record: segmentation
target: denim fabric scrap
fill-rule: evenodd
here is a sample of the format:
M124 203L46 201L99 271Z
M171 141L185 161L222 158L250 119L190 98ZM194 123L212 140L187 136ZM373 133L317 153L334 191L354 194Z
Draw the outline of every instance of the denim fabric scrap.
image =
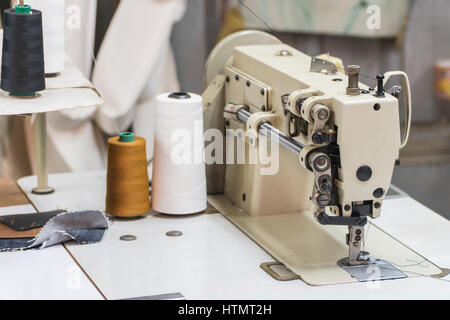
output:
M10 241L13 239L2 239L6 242L0 241L0 251L25 250L35 248L43 249L54 245L73 240L80 244L84 244L95 243L101 241L105 232L109 225L106 217L104 213L100 211L79 211L77 212L64 212L57 215L48 221L43 227L41 232L34 238L23 238L22 241Z
M28 247L33 239L34 238L13 238L9 239L0 239L0 252L8 251L23 250L23 247L24 248Z
M101 241L105 232L105 229L75 229L73 230L68 230L67 233L68 234L73 237L73 241L74 240L79 244L85 244L96 243Z
M48 222L43 228L40 234L35 239L30 248L36 247L40 246L42 248L71 240L73 236L67 233L68 230L77 230L108 229L108 221L104 213L100 211L80 211L78 212L68 212L59 214Z

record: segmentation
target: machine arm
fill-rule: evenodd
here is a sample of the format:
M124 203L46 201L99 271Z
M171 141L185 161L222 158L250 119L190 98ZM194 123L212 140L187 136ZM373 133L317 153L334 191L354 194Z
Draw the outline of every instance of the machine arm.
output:
M284 147L298 156L302 150L305 146L299 142L287 136L267 122L262 122L258 128L258 132L262 135L270 138L277 142ZM247 123L252 114L244 108L240 108L236 114L236 118L242 122Z

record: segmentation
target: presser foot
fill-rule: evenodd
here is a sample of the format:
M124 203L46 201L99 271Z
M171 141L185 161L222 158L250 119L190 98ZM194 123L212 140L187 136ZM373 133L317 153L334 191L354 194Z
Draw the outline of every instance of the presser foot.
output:
M349 232L347 235L347 244L349 247L349 251L348 264L353 266L360 265L365 265L369 264L369 259L368 255L361 251L361 247L364 240L364 226L349 226Z
M405 274L389 263L383 260L374 258L369 255L369 253L361 250L362 244L364 240L364 226L349 226L349 232L347 235L347 243L349 247L349 257L339 260L337 264L354 278L361 282L380 280L388 280L406 278Z
M381 259L376 259L370 256L365 251L360 254L365 257L364 263L357 265L350 265L349 258L345 258L338 261L337 264L354 278L360 282L390 280L407 278L407 275L395 267L391 264Z
M369 256L369 253L364 251L360 251L356 259L350 259L350 257L342 258L344 259L339 260L339 264L351 267L349 266L358 266L369 265L373 259Z

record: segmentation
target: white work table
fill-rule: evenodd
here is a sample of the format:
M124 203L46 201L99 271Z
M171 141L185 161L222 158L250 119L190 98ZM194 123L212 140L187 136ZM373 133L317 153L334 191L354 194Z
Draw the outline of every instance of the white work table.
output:
M315 287L309 286L299 280L284 282L275 280L259 267L261 263L274 261L269 255L219 213L182 218L172 218L157 216L149 216L141 220L127 222L115 221L103 242L87 247L71 245L67 247L93 280L107 297L113 299L180 292L188 299L320 299L324 298L337 299L342 298L343 292L348 299L369 298L450 298L450 283L430 278L411 278L402 280ZM124 242L118 239L127 233L137 236L136 242ZM171 230L183 231L183 236L176 238L166 237L165 233Z
M274 261L269 255L220 214L207 214L184 217L169 217L152 214L144 218L133 220L114 220L101 243L82 246L71 244L66 246L70 254L54 258L52 249L25 253L31 256L23 259L19 253L9 253L5 256L0 256L0 267L4 273L16 272L17 277L26 272L25 268L18 270L16 265L37 264L33 254L52 262L53 273L67 278L65 259L73 257L93 283L84 291L79 291L81 297L88 299L101 297L99 293L92 293L96 286L107 299L120 299L180 293L187 299L403 299L450 299L450 275L444 278L418 277L395 280L313 287L299 280L283 282L275 280L259 267L261 263ZM381 218L374 222L400 241L442 268L450 268L450 222L407 196L403 196L385 200ZM35 177L21 179L18 183L39 211L58 209L80 210L89 209L104 209L105 172L90 173L50 175L50 182L56 189L56 193L45 196L36 196L29 193L35 182ZM27 279L40 277L40 281L34 281L37 296L42 289L42 298L50 297L44 284L48 279L46 270L36 271L32 276L26 275L21 287L9 281L0 290L4 298L9 285L17 298L23 292L23 298L29 298L27 291ZM167 237L166 232L174 230L184 232L181 237ZM128 242L119 240L122 235L134 235L138 239ZM70 298L69 294L60 298Z

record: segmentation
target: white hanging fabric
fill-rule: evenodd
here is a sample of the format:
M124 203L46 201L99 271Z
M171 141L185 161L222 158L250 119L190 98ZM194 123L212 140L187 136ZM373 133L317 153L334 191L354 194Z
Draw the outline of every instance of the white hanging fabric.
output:
M49 172L55 172L96 170L104 168L105 159L104 151L99 143L95 126L92 120L97 109L94 107L52 112L47 117ZM90 78L94 53L97 1L73 0L66 0L65 46L66 52L86 77Z
M66 0L66 29L65 34L66 42L65 46L66 52L85 75L88 78L90 78L93 60L94 58L94 49L96 25L97 0Z
M109 135L113 135L128 129L131 124L135 132L147 140L148 157L152 158L153 143L155 99L158 93L178 90L179 86L175 63L170 45L170 37L173 24L182 17L185 9L185 0L122 0L112 20L99 52L93 75L93 82L105 101L103 106L99 108L96 119L100 128Z
M27 2L32 8L42 12L42 22L44 46L45 72L47 74L56 74L62 72L64 68L65 52L65 26L66 4L65 0L28 0Z

